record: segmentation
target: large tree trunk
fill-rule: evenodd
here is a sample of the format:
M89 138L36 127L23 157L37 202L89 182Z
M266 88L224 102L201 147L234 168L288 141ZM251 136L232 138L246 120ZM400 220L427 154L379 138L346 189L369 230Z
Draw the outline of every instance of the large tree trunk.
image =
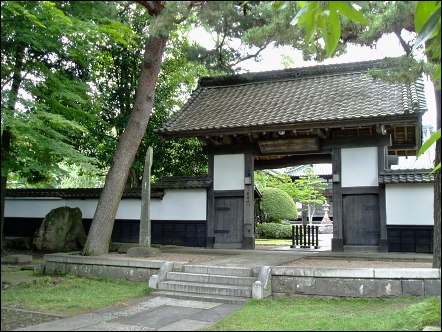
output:
M83 255L100 255L108 252L114 222L116 214L125 186L130 168L132 164L146 129L153 105L156 82L159 74L165 47L168 37L164 33L159 36L151 36L146 43L142 66L136 94L136 100L127 125L125 130L119 139L111 167L107 175L105 182L89 232L86 244L83 251Z
M433 247L433 268L441 268L441 171L440 169L435 173L434 180L434 224ZM436 117L437 129L441 128L441 91L435 89L436 109ZM440 139L436 141L435 161L435 165L441 162L441 141Z

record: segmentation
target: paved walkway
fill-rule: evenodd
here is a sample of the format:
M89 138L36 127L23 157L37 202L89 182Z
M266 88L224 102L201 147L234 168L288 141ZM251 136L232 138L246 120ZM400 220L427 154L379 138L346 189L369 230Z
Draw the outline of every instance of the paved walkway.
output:
M237 304L229 304L210 302L174 299L161 296L149 296L129 302L124 306L114 306L98 310L85 314L73 317L60 319L19 329L16 331L197 331L209 326L238 310L243 305Z

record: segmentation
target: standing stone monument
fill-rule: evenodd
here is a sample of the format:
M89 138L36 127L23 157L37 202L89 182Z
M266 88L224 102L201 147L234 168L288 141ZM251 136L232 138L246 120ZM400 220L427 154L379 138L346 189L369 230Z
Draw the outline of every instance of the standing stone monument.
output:
M139 247L133 247L128 249L127 256L140 257L156 256L160 254L159 250L151 247L151 232L150 209L150 193L151 189L150 186L151 168L153 160L153 151L152 147L148 147L146 154L145 161L142 184L141 201L140 227L139 236Z

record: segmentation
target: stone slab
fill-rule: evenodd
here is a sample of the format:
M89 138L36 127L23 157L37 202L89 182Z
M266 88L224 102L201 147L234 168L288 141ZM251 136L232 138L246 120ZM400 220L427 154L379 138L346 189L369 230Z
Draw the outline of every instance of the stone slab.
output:
M186 307L200 309L211 309L217 307L222 306L222 303L212 302L195 301L193 300L192 300L177 299L173 301L173 305L175 306L182 307Z
M375 278L392 279L437 279L441 277L440 273L440 269L428 268L398 268L394 269L384 268L374 268L374 274Z
M207 327L212 324L211 322L203 321L188 319L183 319L181 320L165 326L158 329L158 331L197 331L202 330L202 329Z
M124 319L120 319L119 322L123 324L133 325L137 325L150 328L158 329L173 323L179 320L187 318L196 313L202 310L202 309L179 307L171 305L166 305L150 311L148 315L141 313L132 317Z
M240 309L243 305L229 304L224 304L216 306L210 309L203 310L194 315L189 317L189 319L203 321L211 322L213 323L218 321L226 317Z
M76 330L79 331L155 331L155 329L141 326L132 325L128 325L119 323L109 322L100 322L100 323L83 328L79 329Z

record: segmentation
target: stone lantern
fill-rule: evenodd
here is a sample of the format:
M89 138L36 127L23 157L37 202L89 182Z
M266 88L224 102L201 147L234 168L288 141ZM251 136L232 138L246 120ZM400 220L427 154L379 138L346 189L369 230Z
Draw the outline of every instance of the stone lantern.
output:
M324 216L321 222L323 224L330 224L331 222L330 217L329 219L328 213L330 205L326 202L321 206L323 207L324 215Z

